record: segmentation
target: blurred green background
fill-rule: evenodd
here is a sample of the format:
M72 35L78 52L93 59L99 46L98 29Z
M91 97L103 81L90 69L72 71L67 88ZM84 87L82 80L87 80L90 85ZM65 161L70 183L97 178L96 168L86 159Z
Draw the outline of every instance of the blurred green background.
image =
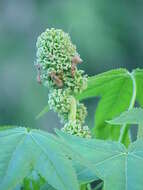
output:
M73 43L77 45L77 49L84 61L81 67L85 70L88 75L92 75L115 68L124 67L128 68L130 70L137 67L143 68L142 59L143 61L143 26L142 22L143 18L143 1L139 0L129 0L127 1L121 0L51 0L0 0L0 124L5 125L9 124L33 127L38 127L49 130L53 130L54 127L59 127L59 121L56 114L50 112L40 119L35 121L36 116L47 103L48 93L47 89L36 82L36 71L34 67L34 62L36 59L36 51L35 44L38 35L48 27L60 28L69 33L71 36ZM94 111L96 104L96 100L92 99L85 102L88 107L90 117L88 116L87 122L92 127ZM88 122L91 116L92 121Z

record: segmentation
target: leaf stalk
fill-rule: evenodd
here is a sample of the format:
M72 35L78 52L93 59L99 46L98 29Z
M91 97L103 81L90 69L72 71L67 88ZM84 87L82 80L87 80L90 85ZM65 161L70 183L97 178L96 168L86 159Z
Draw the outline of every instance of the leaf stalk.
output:
M136 98L136 83L134 75L134 71L131 73L128 72L128 73L131 78L133 86L133 93L131 101L129 106L128 111L132 109L134 106ZM117 141L122 142L125 134L129 128L127 128L127 124L124 124L121 128L119 139L119 140Z

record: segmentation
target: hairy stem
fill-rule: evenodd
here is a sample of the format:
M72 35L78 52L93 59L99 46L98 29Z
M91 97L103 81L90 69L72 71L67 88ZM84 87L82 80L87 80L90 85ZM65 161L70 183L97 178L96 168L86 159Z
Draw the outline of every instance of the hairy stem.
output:
M128 74L130 75L133 85L133 93L132 97L128 110L131 110L134 106L136 98L136 83L134 75L134 72ZM127 124L124 124L121 129L119 138L119 142L122 142L126 132L127 132L128 128L127 129Z
M76 121L76 100L72 95L70 98L71 106L69 116L69 121L74 121L72 122Z

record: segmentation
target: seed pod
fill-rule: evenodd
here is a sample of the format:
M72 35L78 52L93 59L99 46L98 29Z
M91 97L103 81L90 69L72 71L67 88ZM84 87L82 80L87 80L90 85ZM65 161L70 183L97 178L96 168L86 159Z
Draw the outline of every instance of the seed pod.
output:
M63 81L57 76L55 72L51 72L50 75L50 76L53 81L57 86L57 87L62 88L63 86Z
M82 60L79 55L75 55L72 59L72 63L76 64L81 63L82 63Z
M81 63L82 63L82 60L79 55L75 55L72 59L71 72L72 77L74 77L76 68L76 64Z

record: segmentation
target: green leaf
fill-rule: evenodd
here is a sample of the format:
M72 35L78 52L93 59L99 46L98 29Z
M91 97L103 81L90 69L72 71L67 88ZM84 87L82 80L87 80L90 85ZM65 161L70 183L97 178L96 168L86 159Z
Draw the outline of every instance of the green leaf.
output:
M33 170L31 174L25 178L21 187L23 190L41 190L41 186L42 188L45 183L45 180L39 175L38 175L36 171Z
M25 178L22 185L18 185L14 190L57 190L54 188L50 185L39 175L38 175L36 171L33 171L29 176Z
M3 125L5 126L0 126L0 131L3 130L15 128L17 126L7 125Z
M119 116L110 121L107 122L114 125L132 124L138 124L143 123L143 109L139 108L134 108L128 111L124 112Z
M53 187L58 190L74 190L72 189L79 190L75 172L72 166L71 161L65 158L63 151L64 151L64 146L55 136L39 130L28 130L22 127L20 128L16 128L5 130L0 131L0 189L7 190L13 190L18 184L22 182L24 178L30 174L32 170L36 171Z
M95 172L91 171L89 168L82 165L80 164L82 163L75 161L77 162L73 161L74 163L74 167L76 171L77 177L80 184L86 184L94 181L99 179L95 174Z
M45 115L48 111L49 112L50 109L48 104L47 106L45 106L42 110L36 117L36 119L38 119Z
M137 102L141 105L139 106L143 107L143 69L136 69L135 71L135 75L137 87Z
M57 190L51 186L47 183L48 184L43 185L40 189L41 190Z
M90 164L86 165L95 172L99 178L101 178L104 182L104 190L142 190L143 184L143 141L139 140L132 144L130 146L127 150L124 145L120 143L116 142L106 141L101 140L91 139L90 140L86 139L65 134L61 132L57 132L60 136L71 149L76 154L80 155L80 157L90 163Z
M135 89L133 86L133 80L131 75L127 70L123 69L118 69L116 70L112 70L89 78L88 83L88 88L76 97L80 100L81 100L92 97L100 97L100 98L97 109L96 108L95 119L95 126L93 129L93 135L97 137L97 138L117 140L119 136L120 132L120 127L117 127L113 126L106 122L106 120L110 120L129 108L130 106L133 102L135 98L135 92L134 94ZM129 143L128 134L126 136L125 143L127 144Z
M139 108L134 108L128 111L124 112L119 116L110 121L107 122L114 125L132 124L138 124L138 140L139 138L143 139L143 109Z
M26 190L57 190L51 186L46 182L45 181L41 176L36 173L38 172L33 171L31 175L25 178L24 181L23 186L22 184L21 189Z
M15 190L21 190L22 186L21 188L21 185L17 185L16 188L12 189ZM25 190L25 189L24 188L24 190Z

